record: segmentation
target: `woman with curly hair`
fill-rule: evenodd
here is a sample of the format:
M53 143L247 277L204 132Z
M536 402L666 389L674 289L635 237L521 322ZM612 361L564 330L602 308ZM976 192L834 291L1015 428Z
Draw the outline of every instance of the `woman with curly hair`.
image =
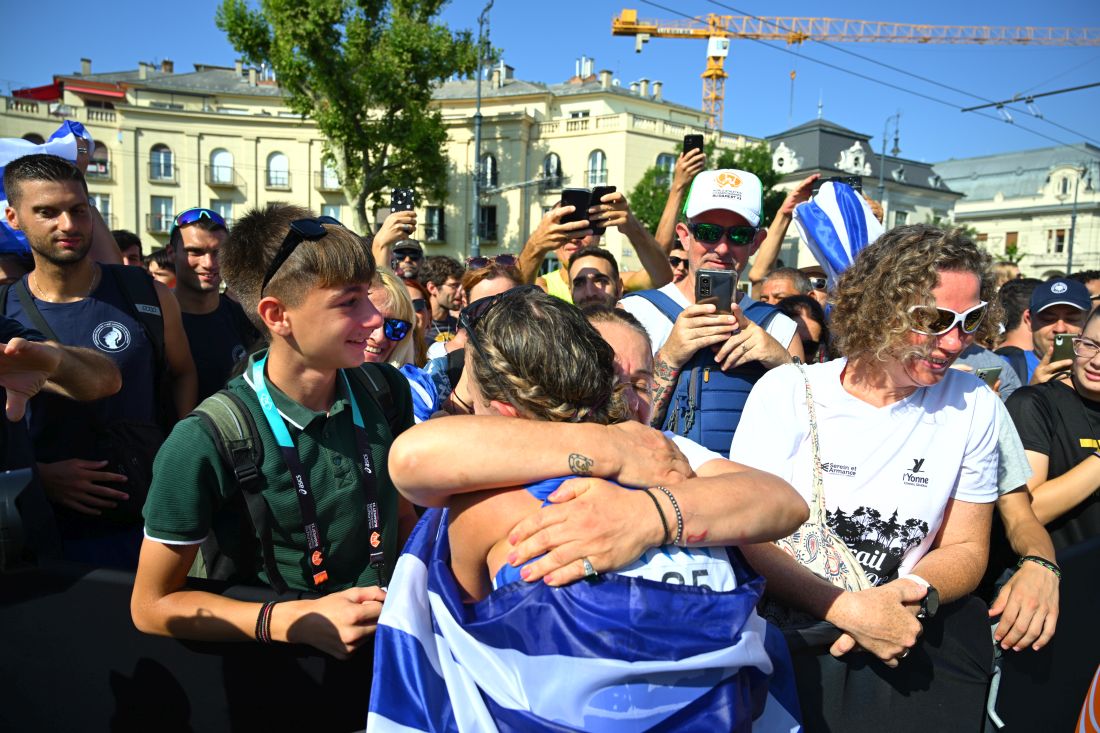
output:
M828 655L800 661L814 666L815 685L799 685L808 730L913 730L980 730L992 655L985 606L969 595L980 582L986 563L993 505L997 498L998 397L973 375L949 368L966 346L993 334L999 322L989 256L958 232L917 225L892 229L862 251L837 283L831 325L835 346L843 357L823 364L785 366L769 372L753 389L731 448L731 458L785 478L808 498L815 483L824 494L825 524L851 550L858 590L844 590L819 577L774 544L745 548L750 563L767 578L769 598L785 607L835 625L840 632ZM890 710L888 723L876 714Z

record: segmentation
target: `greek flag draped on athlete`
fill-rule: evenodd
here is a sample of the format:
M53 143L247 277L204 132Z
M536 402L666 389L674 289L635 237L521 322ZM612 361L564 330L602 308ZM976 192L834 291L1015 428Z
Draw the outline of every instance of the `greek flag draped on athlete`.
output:
M877 220L863 197L847 184L831 181L823 183L819 191L811 200L796 206L793 219L802 240L825 271L830 285L854 260L857 254L868 244L876 240L884 231L882 224Z
M0 213L8 205L7 196L3 189L3 171L7 164L18 158L33 154L51 154L73 162L77 161L77 138L82 138L88 141L88 151L94 150L94 142L91 135L81 123L65 120L45 143L38 144L19 138L0 138ZM0 214L0 253L7 252L29 253L29 246L24 235L10 228Z
M432 509L425 513L405 547L391 581L375 639L375 665L367 729L373 733L424 731L561 731L631 732L654 729L685 731L800 731L797 697L788 654L781 635L754 612L764 583L735 557L731 558L738 579L736 591L721 592L675 585L611 573L562 588L518 581L500 588L478 604L464 605L450 568L446 510Z

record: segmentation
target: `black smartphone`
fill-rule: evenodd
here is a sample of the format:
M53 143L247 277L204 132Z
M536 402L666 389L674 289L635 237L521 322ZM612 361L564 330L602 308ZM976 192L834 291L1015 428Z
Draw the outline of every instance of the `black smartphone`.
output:
M1057 334L1054 338L1053 352L1051 358L1051 362L1055 362L1068 359L1073 359L1074 355L1072 341L1073 334Z
M617 190L615 186L597 186L592 189L590 200L588 205L589 207L598 205L601 201L602 197ZM594 235L602 235L606 232L606 227L600 226L592 226L592 231Z
M392 192L390 209L391 213L401 211L410 211L414 210L414 190L407 188L395 188Z
M696 304L715 304L719 314L732 314L732 305L735 301L735 293L739 277L737 272L732 270L713 270L701 269L696 272L695 287L695 298Z
M858 193L862 193L862 176L834 176L827 178L819 178L814 184L812 190L812 195L816 195L823 184L827 182L842 183L846 184L852 188Z
M983 380L986 384L992 388L1000 377L1002 371L1002 367L988 367L984 368L978 368L975 372L976 376Z
M591 201L592 193L588 188L567 188L562 191L562 206L575 206L575 211L560 218L561 223L568 223L586 220L588 216L587 211Z
M683 139L683 153L685 154L693 150L702 150L704 147L704 136L701 134L686 134Z

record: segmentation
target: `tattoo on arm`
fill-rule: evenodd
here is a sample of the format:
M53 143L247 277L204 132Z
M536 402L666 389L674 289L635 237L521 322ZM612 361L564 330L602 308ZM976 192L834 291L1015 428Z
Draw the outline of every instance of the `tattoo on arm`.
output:
M594 464L594 460L587 457L581 454L575 453L569 454L569 465L570 471L573 475L582 476L590 476L592 468Z
M687 545L691 545L703 542L707 539L708 535L707 529L701 532L696 534L687 535L685 541Z
M668 406L671 400L681 369L674 368L664 359L660 352L655 355L654 364L654 374L656 386L653 395L650 425L656 428L660 428L664 422Z
M675 381L680 373L679 369L672 367L662 356L659 351L655 356L654 363L654 374L655 378L665 381Z

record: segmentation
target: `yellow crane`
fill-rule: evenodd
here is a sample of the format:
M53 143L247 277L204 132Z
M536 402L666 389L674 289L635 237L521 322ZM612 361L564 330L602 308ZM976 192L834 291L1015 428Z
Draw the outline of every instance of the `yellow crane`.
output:
M1100 28L972 25L935 25L829 18L787 17L763 17L710 14L692 19L674 20L639 19L636 9L624 9L612 21L612 35L636 37L636 52L651 38L708 39L707 64L703 74L703 111L708 114L710 128L720 129L723 121L724 84L728 75L723 69L731 38L785 41L789 44L800 44L807 40L845 42L880 42L937 44L1092 46L1100 44Z

